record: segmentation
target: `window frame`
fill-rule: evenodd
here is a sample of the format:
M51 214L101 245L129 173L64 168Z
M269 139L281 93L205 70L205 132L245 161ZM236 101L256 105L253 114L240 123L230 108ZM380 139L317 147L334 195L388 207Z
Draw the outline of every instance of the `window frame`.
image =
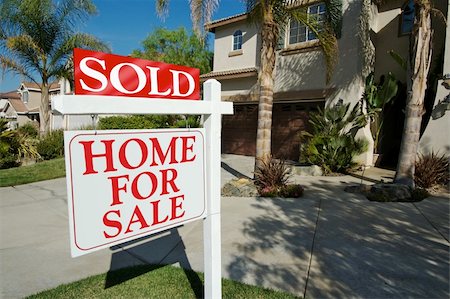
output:
M232 46L232 51L238 51L242 50L243 42L243 34L242 30L238 29L233 33Z
M304 44L315 44L318 40L314 33L306 26L295 20L290 20L286 27L284 34L284 41L283 48L294 47ZM326 14L327 14L325 2L320 1L306 6L307 14L309 18L311 8L317 7L317 13L313 14L319 16L321 15L324 16L323 20L319 20L320 23L324 23L326 18ZM296 42L291 43L291 26L294 21L297 25ZM299 41L299 36L301 36L298 32L302 29L300 28L304 28L305 32L304 36L305 40ZM324 7L323 11L321 11L321 7ZM309 37L314 34L314 38Z
M27 90L23 90L22 93L22 99L23 103L27 104L29 101L29 91Z

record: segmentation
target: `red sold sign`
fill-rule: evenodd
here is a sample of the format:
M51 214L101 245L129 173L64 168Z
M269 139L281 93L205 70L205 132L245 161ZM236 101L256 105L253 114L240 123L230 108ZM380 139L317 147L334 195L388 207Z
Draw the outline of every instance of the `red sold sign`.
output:
M199 69L134 58L130 57L90 51L81 49L74 49L75 89L75 95L101 95L158 98L199 100L199 84Z

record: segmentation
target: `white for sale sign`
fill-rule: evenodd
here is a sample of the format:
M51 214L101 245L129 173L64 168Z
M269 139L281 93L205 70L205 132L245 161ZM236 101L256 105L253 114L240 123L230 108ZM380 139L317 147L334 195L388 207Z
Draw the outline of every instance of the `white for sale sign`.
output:
M65 131L65 147L69 216L70 220L71 252L73 257L145 236L205 217L206 211L205 139L204 129L172 129L166 130L88 131Z

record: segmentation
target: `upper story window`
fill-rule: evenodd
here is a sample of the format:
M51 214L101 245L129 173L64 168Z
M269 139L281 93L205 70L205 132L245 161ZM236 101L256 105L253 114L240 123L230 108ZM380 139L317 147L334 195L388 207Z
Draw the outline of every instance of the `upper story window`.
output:
M241 50L242 48L242 31L240 30L238 30L234 32L233 37L233 51L237 50Z
M22 94L22 99L24 103L28 103L29 99L29 92L27 91L23 91Z
M303 24L295 20L291 20L289 24L289 32L288 41L289 45L318 39L314 32ZM324 24L326 20L326 8L325 3L319 3L307 7L307 13L308 21L314 23L320 31Z

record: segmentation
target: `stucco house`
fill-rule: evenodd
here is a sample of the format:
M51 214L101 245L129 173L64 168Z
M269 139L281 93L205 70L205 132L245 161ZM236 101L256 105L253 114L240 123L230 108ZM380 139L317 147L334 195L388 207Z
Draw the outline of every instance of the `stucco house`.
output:
M272 134L272 153L276 156L295 160L299 158L299 132L307 130L309 113L320 107L341 102L355 104L362 99L367 73L373 70L376 78L391 71L400 82L406 82L406 73L387 52L393 50L406 58L408 53L409 33L411 23L410 0L387 1L387 4L378 4L370 0L343 0L343 20L341 36L338 40L339 50L339 61L330 83L326 83L324 59L315 36L305 27L294 21L289 22L279 43L276 60ZM261 36L257 26L247 20L247 15L244 13L205 24L205 29L214 34L214 52L213 71L200 77L203 81L213 77L222 83L222 100L234 102L235 115L223 117L222 152L249 155L255 155L258 94L257 76L260 65ZM450 72L449 39L446 35L446 25L433 16L434 35L433 56L433 70L442 75ZM394 107L388 116L392 120L387 122L390 127L383 143L384 148L393 157L397 158L403 123L402 108ZM319 18L327 12L324 2L314 0L297 0L297 5L306 7L308 14L316 14ZM370 143L368 151L358 159L366 165L372 165L373 141L368 126L358 132L359 136L365 137ZM436 134L432 133L428 138L430 147L436 150L450 148L449 138L443 138L435 145ZM437 84L437 91L431 102L442 100L449 90L442 89L440 80ZM428 127L432 126L434 121L449 122L448 112L439 121L429 117L433 108L433 102L427 110ZM362 33L361 16L364 12L367 16L366 21L369 32L365 41ZM447 16L448 1L435 1L439 9Z
M36 127L39 127L39 109L41 98L41 89L35 82L22 82L17 90L0 94L0 110L0 117L5 118L9 120L9 127L14 128L21 126L29 122L35 122ZM49 87L50 97L60 93L60 82L53 82Z
M8 126L13 129L23 125L29 122L34 122L35 126L39 129L39 108L41 100L41 89L35 82L22 82L17 90L4 93L0 93L0 118L4 118L8 120ZM88 115L83 115L69 116L55 115L51 114L50 121L50 126L51 130L60 129L78 129L92 124L92 118ZM67 80L61 79L50 84L49 93L50 91L50 98L63 92L66 94L71 93L70 85Z

